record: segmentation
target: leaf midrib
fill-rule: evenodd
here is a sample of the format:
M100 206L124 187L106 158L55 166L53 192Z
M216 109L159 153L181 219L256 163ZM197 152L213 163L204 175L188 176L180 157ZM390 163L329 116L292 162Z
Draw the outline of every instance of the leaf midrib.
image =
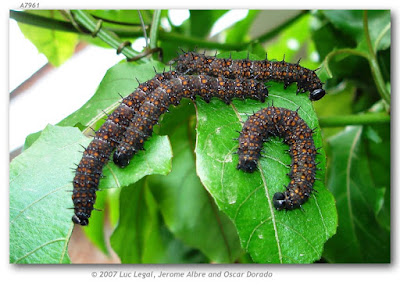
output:
M349 152L346 169L346 185L347 201L347 205L349 213L349 219L352 231L352 234L357 245L359 245L359 242L356 233L354 222L354 217L351 200L351 194L350 190L351 176L350 176L353 158L355 155L355 149L356 145L359 140L360 136L361 136L362 128L359 128L358 132L356 133L351 145ZM358 252L361 254L359 251Z
M283 261L281 248L276 223L275 214L272 208L271 198L269 196L268 189L264 175L262 171L262 167L258 161L258 168L260 171L261 177L263 182L265 193L267 198L270 211L271 215L272 216L266 220L271 219L274 228L275 238L277 244L279 260L280 263L283 264ZM243 124L239 113L235 106L232 103L231 106L237 117L239 122L243 128Z

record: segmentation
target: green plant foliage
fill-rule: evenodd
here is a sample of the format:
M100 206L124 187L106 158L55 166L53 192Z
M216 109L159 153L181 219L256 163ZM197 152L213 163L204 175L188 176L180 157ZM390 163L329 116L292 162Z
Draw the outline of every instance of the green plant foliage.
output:
M10 163L10 263L22 263L26 264L35 263L69 263L69 258L67 252L67 246L73 227L71 220L73 210L67 208L73 206L69 192L72 188L73 171L69 168L75 167L73 163L79 160L80 154L80 144L87 144L88 140L76 128L64 127L57 127L49 125L43 131L41 135L31 147Z
M230 220L223 212L219 211L213 200L204 188L196 174L194 149L195 131L192 125L194 113L193 103L186 101L180 106L172 110L170 114L163 119L163 126L161 132L167 132L171 139L173 151L173 171L167 176L152 176L149 180L149 184L162 213L165 223L174 235L190 246L199 249L212 261L218 263L233 263L242 253L235 227Z
M328 10L324 11L324 15L330 20L333 25L344 33L355 39L358 45L361 50L367 50L363 21L363 10L354 10L342 11ZM367 12L368 18L368 23L369 35L374 47L374 51L387 49L390 45L391 40L390 35L390 10L373 10Z
M112 246L121 259L121 263L183 263L204 262L203 256L190 256L191 249L176 240L162 224L162 220L159 216L158 206L151 192L148 188L145 179L127 188L123 188L120 195L120 205L121 213L120 220L110 240Z
M307 56L302 58L301 65L313 69L318 67L319 63L315 61L311 60L311 56L315 50L313 42L310 41L310 31L311 27L310 22L314 19L311 15L305 14L283 31L279 34L279 39L268 47L268 59L281 60L284 55L287 62L297 62L299 59L299 50L307 48L306 54ZM282 51L286 51L283 54Z
M253 23L260 11L256 10L250 10L245 18L240 21L237 22L231 27L227 30L226 41L226 42L231 43L238 43L249 40L249 36L248 33L249 29Z
M135 24L138 26L141 25L139 14L137 10L91 10L90 13L100 19L102 19L105 25L113 26L119 26L117 22L123 23L127 26L131 26ZM153 12L152 10L140 10L141 14L143 18L144 24L150 25L151 23Z
M229 11L227 10L190 10L190 34L194 36L203 37L208 35L212 28L214 23L223 15L227 12Z
M385 100L387 104L390 104L390 92L385 81L390 81L390 77L386 76L390 73L390 60L386 59L390 53L390 33L391 29L390 16L390 11L386 10L380 11L355 11L349 10L343 11L330 10L332 11L322 11L321 21L325 25L320 25L313 35L314 41L321 56L325 58L323 65L332 80L327 83L336 85L342 81L354 83L358 88L359 92L367 95L359 97L353 108L356 113L364 110L370 106L381 97ZM370 70L370 72L360 72L366 70Z
M78 35L73 33L63 32L50 29L40 28L33 26L19 23L19 26L25 37L31 41L35 45L39 52L45 55L50 63L56 67L61 65L73 55L78 39ZM53 19L63 19L58 11L40 10L30 10L29 13L47 17Z
M11 163L10 168L10 236L10 263L63 263L69 261L66 252L66 248L73 226L71 220L73 210L68 208L73 206L71 198L72 183L75 165L80 160L82 147L88 144L91 140L81 134L77 128L48 126L29 149ZM147 145L149 154L155 149L165 155L145 156L136 156L134 167L141 169L133 176L109 166L104 173L106 177L100 184L100 189L130 185L146 175L154 173L165 174L170 171L172 155L168 138L155 136ZM104 213L100 212L93 212L90 225L86 230L90 239L106 253L106 249L103 230ZM99 199L96 203L96 208L104 209L104 197L98 192ZM52 231L42 231L47 229Z
M270 19L260 19L260 10L250 10L245 18L235 23L210 40L209 36L214 24L229 10L189 10L191 16L179 26L173 25L167 11L141 10L152 47L161 47L163 58L156 62L157 55L151 55L134 62L123 61L109 68L91 99L59 123L27 136L23 153L10 163L10 263L71 263L67 253L69 239L73 228L71 195L73 170L81 158L82 146L87 146L93 133L119 104L122 96L126 96L138 88L138 83L152 79L157 71L168 70L170 62L180 50L199 50L219 57L239 59L264 59L267 52L269 59L297 62L307 68L316 69L327 93L319 102L309 102L308 93L296 95L295 83L284 89L282 83L268 82L269 96L265 103L249 100L234 100L230 106L215 98L208 104L199 99L195 102L185 98L178 107L171 107L155 127L153 136L144 144L145 150L137 153L127 168L120 169L111 162L105 166L95 207L104 211L94 211L88 227L83 228L88 239L105 254L109 254L110 245L124 263L312 263L319 260L331 263L390 263L390 125L386 123L390 113L390 84L391 34L390 11L315 10L311 12L299 11L280 25L256 37L252 37L256 24ZM319 167L312 197L299 209L288 211L276 211L272 204L273 193L283 191L288 182L291 159L281 139L275 138L264 144L264 155L258 164L259 170L251 174L236 170L239 132L248 115L272 104L294 110L315 130L313 137L320 154L316 158ZM110 48L128 39L133 42L144 34L136 24L141 22L136 10L75 10L75 25L58 11L43 10L13 13L24 34L57 67L70 57L78 40ZM103 21L100 37L92 37L100 17ZM105 236L105 223L110 222L112 230L110 242ZM73 25L85 26L88 30L84 35ZM137 54L127 47L123 55ZM356 118L357 127L349 118Z
M332 161L330 165L328 184L329 189L334 193L337 203L337 207L340 214L338 232L326 245L324 257L330 261L339 263L348 262L356 263L367 262L390 262L390 238L388 230L381 226L375 214L381 211L385 195L390 190L376 184L374 180L377 176L371 174L378 172L387 178L387 170L376 166L376 160L368 155L364 127L350 127L329 140Z
M108 70L92 98L79 109L60 122L59 125L64 126L74 126L79 123L85 126L95 127L98 122L99 121L106 117L105 112L110 112L118 106L121 99L120 95L124 97L128 95L137 88L138 82L143 82L149 80L155 76L155 69L161 71L166 67L158 62L153 62L140 66L130 63L122 62L115 65Z
M321 182L317 182L314 187L318 192L303 206L304 214L300 209L287 212L277 212L272 205L272 197L275 192L281 192L289 182L289 178L285 174L289 172L290 156L284 151L288 149L280 140L275 140L265 145L266 154L259 166L260 172L249 174L236 170L238 159L234 153L237 149L237 141L231 140L238 137L238 133L241 129L241 121L246 119L247 115L269 105L283 107L293 110L299 108L299 114L308 124L312 128L318 128L318 122L311 104L306 95L295 96L294 86L286 91L281 91L281 85L271 85L270 95L266 103L235 101L230 107L219 101L214 101L208 105L198 102L198 120L196 153L197 159L197 171L203 183L213 196L218 206L232 219L238 230L242 246L252 257L255 262L266 263L309 263L321 258L323 246L327 239L335 233L337 221L337 216L333 197L325 188ZM318 172L317 177L323 180L324 176L325 157L323 151L316 158L322 169ZM321 138L316 131L315 142L317 148L321 147ZM232 57L244 55L237 54Z

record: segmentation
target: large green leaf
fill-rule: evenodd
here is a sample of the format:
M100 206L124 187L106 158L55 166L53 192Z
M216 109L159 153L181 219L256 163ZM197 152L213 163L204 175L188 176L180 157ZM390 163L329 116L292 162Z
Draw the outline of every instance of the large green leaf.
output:
M72 170L79 161L82 155L82 146L86 146L91 139L86 137L77 128L48 126L30 148L12 161L10 167L10 261L14 263L57 263L69 261L66 252L66 246L73 227L71 220L73 210L67 208L72 207L71 194L64 191L72 190L72 181L74 174ZM144 145L148 149L144 158L144 152L139 153L132 161L130 166L124 170L115 167L113 163L108 164L104 171L105 177L100 184L100 189L128 186L148 174L166 174L170 171L172 152L167 136L155 136ZM103 229L104 214L94 212L87 230L90 239L102 250L106 251ZM104 210L104 205L100 195L97 207ZM131 171L136 170L133 176Z
M363 15L364 11L360 10L327 10L323 12L328 19L332 22L334 26L356 39L359 44L359 48L366 51L367 50L363 21ZM390 10L367 10L369 36L372 44L375 51L385 49L389 47L391 42L390 23Z
M78 39L78 35L74 33L62 32L51 29L41 28L26 24L18 23L20 28L25 37L31 41L35 45L39 52L44 54L52 65L59 66L73 55ZM29 13L58 20L62 18L59 12L55 10L30 10Z
M159 230L160 224L157 211L157 205L151 193L146 186L145 181L147 180L143 180L131 187L123 188L120 195L120 220L117 227L111 237L110 241L113 248L120 258L122 263L157 263L160 256L163 256L162 244Z
M342 132L329 140L332 161L329 170L328 185L336 197L339 216L339 226L336 235L327 243L324 257L331 262L350 262L354 263L367 262L371 263L390 262L390 232L377 221L376 212L384 200L391 196L385 196L385 188L375 185L372 179L375 172L387 172L387 170L379 170L369 156L367 150L366 140L363 135L365 129L360 126L347 128ZM385 145L381 145L380 150L384 152ZM391 191L386 188L386 192Z
M67 192L72 188L72 180L73 174L70 168L74 166L73 162L79 160L81 145L89 141L75 128L68 128L56 127L49 125L43 131L41 135L31 147L13 160L10 164L10 263L68 263L67 246L73 227L71 220L73 210L67 208L72 207L71 194Z
M385 125L371 126L367 128L367 133L371 132L377 136L377 140L366 140L367 146L367 154L374 167L374 172L372 172L372 178L375 186L384 191L384 195L383 200L377 200L377 206L375 210L375 214L379 224L388 230L390 230L390 198L391 194L390 189L391 182L390 181L391 172L387 171L391 169L391 157L390 155L391 151L390 144L391 146L390 135L390 123Z
M289 172L290 156L284 152L288 147L283 144L281 140L274 140L265 145L267 156L260 161L260 171L250 174L236 170L238 158L234 153L237 149L237 141L232 140L238 137L238 132L241 128L241 122L246 119L247 115L271 104L293 110L299 109L299 114L311 128L316 128L314 139L317 148L322 147L322 141L317 118L311 103L306 95L295 95L296 86L292 86L284 92L281 84L269 83L271 86L269 100L263 104L253 101L235 101L229 106L215 99L208 105L203 102L198 102L198 116L196 156L197 156L197 172L203 184L212 195L220 209L227 213L237 227L242 246L252 257L255 262L264 263L310 263L320 258L324 244L335 232L337 224L337 215L333 196L325 187L323 183L325 175L325 154L322 149L316 159L321 169L316 176L322 181L317 181L314 186L317 191L303 207L304 212L299 209L287 212L275 210L272 205L272 197L274 193L282 191L290 180L285 174Z
M103 172L104 176L100 183L99 188L101 191L118 189L133 184L145 176L153 174L160 174L167 175L171 170L171 166L172 150L167 136L160 136L154 135L149 141L145 142L145 152L140 152L134 156L129 166L123 169L116 166L113 162L109 162L105 167ZM94 212L90 220L90 224L84 230L89 239L103 251L107 253L106 241L104 235L104 212ZM105 196L100 198L98 204L96 203L95 207L103 210L105 205ZM78 159L76 163L80 162Z
M212 261L218 263L233 263L242 252L235 227L227 216L218 209L213 200L202 185L196 173L195 166L195 157L193 152L194 130L192 125L194 114L193 104L186 101L177 108L173 109L163 121L162 132L167 131L170 136L174 155L172 172L166 176L153 176L148 180L154 196L158 203L166 224L174 235L188 245L199 249Z
M110 240L112 246L121 259L121 263L181 263L200 262L196 258L205 259L200 256L194 256L194 261L190 254L191 249L185 246L174 238L164 227L160 218L157 204L151 192L148 187L145 178L137 183L128 187L122 189L120 196L120 220Z

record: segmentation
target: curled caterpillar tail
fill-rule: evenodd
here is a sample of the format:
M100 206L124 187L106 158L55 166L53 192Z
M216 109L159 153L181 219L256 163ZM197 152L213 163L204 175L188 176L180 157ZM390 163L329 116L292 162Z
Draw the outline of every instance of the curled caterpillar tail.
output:
M319 100L325 95L325 91L322 87L322 83L314 71L300 66L298 62L294 64L283 61L255 60L244 59L242 60L235 60L222 58L218 58L192 52L188 52L180 55L172 61L176 63L176 70L181 73L198 74L204 74L214 76L223 76L227 78L240 78L255 79L259 81L271 81L283 82L285 88L292 83L296 82L298 87L297 92L301 92L310 91L309 99L313 101Z
M290 182L285 191L274 194L273 201L274 207L278 210L291 210L299 207L307 201L313 189L313 185L315 181L316 166L315 159L317 153L312 136L313 132L307 125L303 119L301 119L296 111L271 106L261 110L248 118L244 125L239 138L239 149L238 147L239 162L236 168L248 172L254 172L261 154L262 144L270 138L276 136L282 138L286 144L290 147L289 153L292 157L291 170L289 174Z
M151 136L154 125L158 123L160 116L167 110L170 105L178 105L182 98L189 98L194 100L197 95L208 103L212 97L217 97L229 105L234 98L243 99L254 99L263 102L268 95L268 89L264 84L254 80L232 79L228 79L220 76L214 77L203 75L182 75L162 83L154 92L148 95L126 131L124 137L114 153L114 163L122 167L127 166L135 153L143 149L143 145L146 139Z

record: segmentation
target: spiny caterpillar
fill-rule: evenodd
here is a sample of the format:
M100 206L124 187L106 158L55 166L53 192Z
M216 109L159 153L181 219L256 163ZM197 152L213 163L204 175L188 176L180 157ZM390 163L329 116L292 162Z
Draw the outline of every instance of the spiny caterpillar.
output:
M217 97L229 105L234 98L243 99L254 99L263 102L268 94L268 88L262 83L252 80L227 79L223 77L214 77L203 75L181 75L173 79L163 83L152 93L148 97L142 105L129 126L120 144L114 154L114 163L121 167L127 166L130 160L137 151L143 149L144 142L152 133L153 126L158 123L159 116L167 110L169 105L178 105L183 97L194 99L198 94L205 102L209 103L212 97Z
M176 71L186 74L205 74L213 76L223 76L227 78L249 78L261 81L271 81L283 82L285 88L295 81L297 84L297 93L308 91L310 92L309 98L313 101L319 100L325 95L325 91L322 87L322 83L314 71L300 66L298 62L294 64L283 61L255 60L244 59L240 60L235 60L222 58L218 58L192 52L188 52L180 55L174 61L176 64Z
M297 112L288 109L271 106L263 109L250 116L245 123L239 137L239 149L238 147L239 162L236 168L248 172L254 172L257 168L257 163L261 155L262 144L272 137L278 137L283 138L283 142L289 145L289 153L292 157L291 170L289 174L290 182L285 191L275 193L273 199L274 207L278 210L286 209L287 210L298 208L307 201L312 191L315 180L316 165L315 160L317 153L312 136L313 132L302 118L300 118Z
M158 123L159 117L167 110L170 105L178 105L183 97L194 99L198 95L208 103L213 96L222 99L225 103L229 104L233 98L243 99L248 98L254 99L264 102L269 93L265 84L252 80L227 79L222 77L212 77L204 75L177 75L170 72L162 75L163 80L157 82L158 87L154 89L155 84L145 83L139 86L136 91L123 100L120 106L109 116L107 120L96 133L95 138L85 150L82 158L76 170L76 174L73 182L74 188L72 197L75 213L71 219L75 224L88 225L88 220L91 215L96 198L96 193L103 168L112 152L119 143L118 149L114 154L114 161L120 166L126 166L133 155L139 150L143 149L144 142L152 133L153 126ZM171 79L165 80L168 75ZM123 132L125 132L124 138L122 139Z
M84 152L81 160L76 169L73 181L73 189L72 198L74 205L74 213L72 220L75 224L87 225L94 204L96 200L96 192L98 189L99 181L102 176L102 170L105 164L107 163L112 152L119 143L131 120L149 94L157 88L161 82L168 80L176 76L176 71L171 71L158 74L152 79L139 85L135 91L123 99L121 103L112 114L110 114L105 122L95 134L94 138Z
M154 125L158 123L160 116L168 110L169 105L178 105L181 99L185 97L194 100L197 94L208 103L213 96L219 98L228 104L235 98L245 99L250 98L263 102L268 95L268 91L263 82L268 80L283 81L285 88L293 82L297 82L298 88L297 92L310 91L310 100L318 100L325 95L321 82L314 72L295 64L280 62L221 59L194 53L184 53L175 60L177 64L176 71L165 72L157 75L152 79L142 84L131 94L122 100L121 105L108 117L106 121L95 134L94 139L85 150L82 158L76 169L76 173L73 182L74 189L72 197L74 208L73 222L82 225L87 225L96 199L96 195L103 168L115 148L113 159L115 164L121 167L127 166L133 155L143 149L143 145L146 139L151 136Z

